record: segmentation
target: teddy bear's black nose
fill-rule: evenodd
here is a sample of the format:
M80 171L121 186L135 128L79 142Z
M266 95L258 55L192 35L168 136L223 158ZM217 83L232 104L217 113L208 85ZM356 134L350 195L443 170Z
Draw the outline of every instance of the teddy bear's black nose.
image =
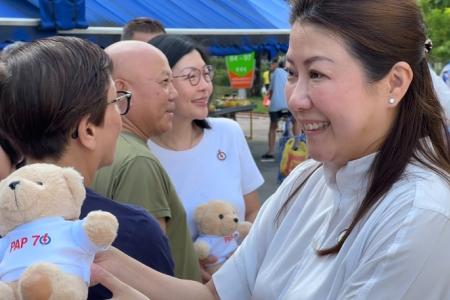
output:
M9 186L10 189L15 190L16 186L21 182L19 181L14 181L10 183Z
M238 223L239 219L238 221L238 218L234 218L233 221L236 223Z

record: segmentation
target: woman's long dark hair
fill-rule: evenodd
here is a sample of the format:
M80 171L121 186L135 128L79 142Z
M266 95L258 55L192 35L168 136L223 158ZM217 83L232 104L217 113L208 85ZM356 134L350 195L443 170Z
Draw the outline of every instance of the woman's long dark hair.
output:
M376 82L384 78L397 62L405 61L412 67L413 78L407 93L399 104L399 111L391 129L374 159L369 171L369 182L367 192L351 223L337 244L329 248L317 250L319 256L338 253L344 243L358 222L362 220L401 177L409 163L421 164L435 172L450 184L450 167L449 134L446 129L444 112L435 94L428 67L424 44L426 40L425 29L420 11L414 1L410 0L292 0L291 23L312 24L329 30L342 38L352 55L362 63L369 82ZM305 181L302 182L290 195L279 212L278 217L286 209L289 202L293 200Z

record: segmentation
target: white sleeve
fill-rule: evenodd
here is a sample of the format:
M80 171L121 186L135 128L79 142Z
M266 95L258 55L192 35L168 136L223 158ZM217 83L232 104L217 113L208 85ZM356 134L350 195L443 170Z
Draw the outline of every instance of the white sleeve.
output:
M233 122L233 130L237 146L239 156L241 176L241 185L243 196L254 191L264 183L264 179L256 164L254 160L243 132L241 127L237 123Z
M440 213L431 210L414 207L410 207L408 213L405 218L399 219L394 215L378 227L373 237L364 252L359 263L343 287L338 298L342 300L349 299L373 300L378 299L427 299L431 300L450 299L450 260L448 256L450 241L450 223L448 217Z
M265 256L267 248L275 231L273 219L273 211L276 209L272 203L276 201L275 194L265 202L261 208L253 225L248 235L243 242L230 258L225 263L213 276L214 285L221 300L250 299L252 294L259 268Z
M293 187L297 185L299 180L306 177L318 166L316 161L311 160L307 160L284 180L274 194L266 200L262 206L248 235L237 250L213 276L213 281L218 294L222 300L231 300L238 299L243 300L251 298L260 267L264 261L268 249L277 231L277 226L282 223L275 223L278 213L292 191ZM283 216L279 222L283 222Z

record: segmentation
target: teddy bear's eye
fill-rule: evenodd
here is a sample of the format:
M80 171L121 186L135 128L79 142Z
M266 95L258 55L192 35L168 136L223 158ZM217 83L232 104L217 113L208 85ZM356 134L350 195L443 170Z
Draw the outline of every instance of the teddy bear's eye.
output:
M219 219L223 219L224 217L224 215L223 214L219 214L218 218L219 216Z
M35 182L39 185L43 185L43 182L39 181L37 181Z

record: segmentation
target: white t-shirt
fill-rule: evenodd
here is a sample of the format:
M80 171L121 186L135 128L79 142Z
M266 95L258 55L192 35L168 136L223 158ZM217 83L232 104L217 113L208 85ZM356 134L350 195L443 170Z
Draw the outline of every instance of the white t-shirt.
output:
M207 118L212 129L205 129L201 141L191 149L183 151L175 151L163 148L149 140L148 144L151 151L160 161L170 178L185 208L192 239L195 240L198 234L193 218L195 209L200 205L212 200L222 200L231 203L235 208L240 220L245 220L245 204L243 196L254 191L262 184L264 180L255 163L250 151L243 132L238 123L232 120L223 118Z
M35 221L21 225L0 239L0 278L2 281L9 282L17 280L26 269L26 268L35 263L42 262L55 263L61 270L80 277L88 284L90 281L90 267L92 263L96 252L105 249L94 244L89 240L84 229L82 220L71 221L67 221L60 217L49 217L39 219Z
M195 242L202 242L207 244L209 248L209 255L216 256L217 260L213 265L220 264L224 262L236 249L238 246L237 239L239 234L236 230L232 235L226 236L204 235L199 235Z
M424 299L431 300L450 299L450 186L443 179L427 169L409 164L402 180L396 183L385 197L373 210L352 232L337 255L318 257L314 251L335 245L342 232L349 226L357 207L361 202L367 187L366 172L374 158L374 154L351 162L336 172L323 167L314 172L277 226L274 218L293 187L299 185L297 179L310 171L316 162L310 160L298 166L284 182L272 197L268 199L261 209L249 234L239 248L212 277L221 300L234 299L332 300L353 299L369 300L390 299Z

